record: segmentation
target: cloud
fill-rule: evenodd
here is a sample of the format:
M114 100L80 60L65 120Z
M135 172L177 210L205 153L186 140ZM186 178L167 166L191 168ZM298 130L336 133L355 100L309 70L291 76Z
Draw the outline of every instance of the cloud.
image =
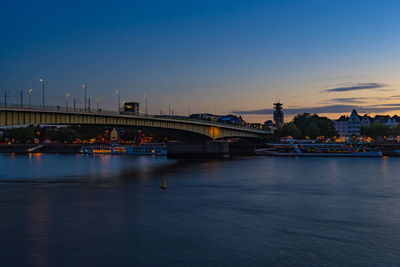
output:
M386 104L381 104L373 105L373 107L400 107L400 103L384 103Z
M329 104L333 102L344 103L351 103L360 104L369 102L367 100L381 101L390 100L393 98L391 97L349 97L347 98L335 98L329 99L323 102L320 103L323 104ZM380 105L376 105L374 106L378 106Z
M346 105L342 105L330 105L315 107L291 108L287 108L283 110L285 115L294 115L304 113L311 113L309 114L320 113L330 114L337 113L350 113L354 109L361 113L382 113L391 111L400 110L400 104L397 104L390 106L387 104L376 106L364 106ZM232 113L239 114L248 114L269 115L273 115L273 109L261 109L259 110L236 111L232 111Z
M334 98L327 100L330 102L334 102L351 103L365 103L365 100L370 99L367 97L351 97L347 98Z
M363 90L378 89L386 86L385 84L379 83L357 83L356 85L350 86L339 87L328 89L321 91L322 92L342 92L358 90ZM389 90L387 89L380 89L383 90Z
M384 92L389 91L396 91L393 89L380 89L375 91L386 91Z
M328 82L344 80L354 79L355 77L355 75L351 74L350 75L332 76L328 76L315 78L311 81L315 82L324 81L322 82L330 81Z

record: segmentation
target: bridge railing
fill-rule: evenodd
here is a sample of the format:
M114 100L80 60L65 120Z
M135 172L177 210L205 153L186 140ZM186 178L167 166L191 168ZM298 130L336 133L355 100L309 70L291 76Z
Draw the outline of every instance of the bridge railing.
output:
M82 108L67 106L69 107L63 106L51 106L33 105L25 104L21 106L20 104L8 104L8 102L5 106L4 102L0 104L0 108L4 108L11 109L20 110L49 111L71 112L80 113L92 113L109 114L116 115L120 114L119 112L115 111L98 109L88 108Z
M166 115L166 116L155 115L151 117L158 118L162 118L180 120L194 122L205 123L217 126L229 126L241 129L244 129L248 130L249 129L253 130L262 131L262 130L252 127L250 127L238 124L232 124L220 122L212 121L209 120L195 119L187 117L180 117L170 116Z
M19 111L17 110L32 111L52 111L61 112L76 113L83 114L81 113L93 114L116 115L122 115L135 117L148 118L162 119L193 122L206 123L212 125L219 126L232 127L246 130L250 129L253 130L262 131L262 130L254 128L236 124L231 124L212 121L207 120L195 119L183 116L163 115L144 115L136 116L115 111L99 109L79 108L75 107L57 106L51 106L33 105L25 104L21 106L20 104L9 104L5 105L4 102L0 104L0 108L4 108Z

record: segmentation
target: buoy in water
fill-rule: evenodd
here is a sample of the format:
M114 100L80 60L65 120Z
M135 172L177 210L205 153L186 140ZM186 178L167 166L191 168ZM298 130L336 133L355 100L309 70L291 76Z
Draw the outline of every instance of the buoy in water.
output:
M161 188L162 189L164 189L164 191L167 187L166 183L166 179L164 177L163 182Z

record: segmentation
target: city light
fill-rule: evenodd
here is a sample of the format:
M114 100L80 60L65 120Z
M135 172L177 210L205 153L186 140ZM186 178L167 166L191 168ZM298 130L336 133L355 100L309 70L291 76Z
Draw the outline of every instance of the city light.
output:
M31 97L32 89L30 89L28 90L29 98L29 108L31 108Z
M42 83L42 107L44 110L45 104L45 80L44 78L40 78L40 82Z
M66 103L66 109L68 112L68 101L70 94L68 91L65 95Z
M83 84L82 86L84 89L84 108L86 112L87 104L87 84Z

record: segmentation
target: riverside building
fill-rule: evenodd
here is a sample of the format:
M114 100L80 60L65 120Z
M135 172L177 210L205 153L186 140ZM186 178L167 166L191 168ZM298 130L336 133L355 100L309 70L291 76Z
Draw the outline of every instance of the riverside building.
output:
M273 117L276 127L282 127L284 124L284 114L282 108L283 103L277 102L275 103L274 104L274 108Z
M366 114L362 116L359 115L356 110L353 110L350 116L342 116L337 120L334 121L334 126L340 137L360 136L360 130L362 126L368 128L374 123L381 123L387 126L392 127L399 125L400 121L400 117L396 115L392 117L388 115L377 115L372 118Z

